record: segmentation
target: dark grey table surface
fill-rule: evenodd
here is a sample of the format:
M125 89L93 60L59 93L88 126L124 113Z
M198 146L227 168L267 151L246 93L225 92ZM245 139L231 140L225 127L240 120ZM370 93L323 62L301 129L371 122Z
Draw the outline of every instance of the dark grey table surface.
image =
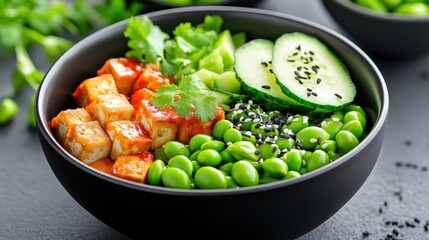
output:
M429 239L429 172L429 106L429 54L415 59L388 59L368 53L383 74L389 90L391 107L385 137L385 142L375 168L363 186L350 201L331 218L314 230L298 240L321 239L384 239L398 230L398 239ZM25 89L16 98L23 109L15 120L9 124L0 127L0 239L128 239L126 237L102 223L80 206L64 189L55 177L48 165L42 152L36 132L27 127L27 108L29 100L33 93L31 89ZM330 17L319 1L311 0L267 0L256 7L286 13L310 20L335 30L347 36ZM4 95L11 84L10 77L15 62L14 58L1 58L0 63L0 96ZM51 66L36 48L31 54L38 68L46 70Z

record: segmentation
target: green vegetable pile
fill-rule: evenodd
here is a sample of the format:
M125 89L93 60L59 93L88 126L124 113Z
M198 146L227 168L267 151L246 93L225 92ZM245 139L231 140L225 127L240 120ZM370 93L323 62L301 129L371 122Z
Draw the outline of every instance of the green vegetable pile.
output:
M369 9L375 12L384 13L391 13L400 15L415 16L429 16L429 0L350 0L353 2L361 6Z
M31 87L35 91L43 79L45 73L41 70L36 68L28 52L36 46L40 46L43 50L48 60L52 63L75 43L70 38L84 35L101 26L113 23L137 14L143 10L143 5L139 3L133 3L127 6L125 0L113 0L91 5L83 0L77 0L72 4L64 0L0 0L0 47L3 48L6 55L14 54L16 58L16 65L11 77L12 87L4 96L0 96L0 124L4 124L12 120L19 113L19 106L13 98L22 89L27 86ZM32 128L36 127L34 116L34 95L29 105L29 109L28 114L29 124Z

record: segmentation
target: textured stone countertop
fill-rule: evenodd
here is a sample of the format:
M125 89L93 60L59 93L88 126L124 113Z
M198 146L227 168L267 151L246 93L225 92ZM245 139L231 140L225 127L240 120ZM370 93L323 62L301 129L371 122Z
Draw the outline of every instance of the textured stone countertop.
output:
M385 78L389 91L391 108L385 135L385 141L375 168L363 186L350 201L331 218L314 230L299 238L299 240L324 239L384 239L397 231L398 239L429 239L429 149L429 105L429 55L415 59L399 60L391 60L378 56L373 56L369 54ZM54 176L42 152L36 132L28 129L26 108L32 94L31 90L26 89L20 93L17 99L23 109L15 120L9 124L0 127L0 239L128 239L126 237L102 223L81 207L65 190ZM267 0L256 7L290 14L316 22L347 36L334 22L319 1L311 0ZM14 65L14 59L1 58L0 63L0 96L4 95L10 84L10 75ZM50 66L37 49L32 54L38 67L47 70Z

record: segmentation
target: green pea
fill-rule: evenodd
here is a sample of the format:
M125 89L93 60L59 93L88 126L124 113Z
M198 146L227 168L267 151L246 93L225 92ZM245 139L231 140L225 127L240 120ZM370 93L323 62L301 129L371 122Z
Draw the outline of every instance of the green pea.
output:
M178 156L175 156L168 161L168 167L173 167L178 168L182 170L187 173L189 177L192 177L193 171L193 165L190 159L185 156L181 155L176 155Z
M227 188L238 188L240 187L234 180L231 176L225 176L227 183Z
M423 3L415 2L417 3L406 3L402 4L395 8L393 12L396 14L404 15L421 16L425 16L429 15L429 7L427 4Z
M178 141L168 141L163 145L164 151L165 154L168 159L170 159L175 156L180 155L181 155L185 156L189 158L190 156L190 152L189 147L188 147L184 144Z
M238 185L242 187L258 185L259 183L259 174L257 170L252 165L252 164L246 161L242 160L241 160L233 164L231 171L231 175L234 180Z
M224 142L217 140L211 140L213 141L209 141L202 144L200 148L201 150L212 149L220 153L221 152L225 149L226 149L226 144Z
M158 148L154 150L153 155L154 153L154 158L157 159L161 160L166 164L167 164L169 159L168 159L166 155L165 156L164 148L160 147L162 148Z
M337 134L336 139L338 150L341 155L342 155L348 152L357 146L359 143L358 139L350 132L348 131L342 130Z
M260 179L259 180L259 184L265 184L279 181L281 180L280 178L276 178L271 176L268 174L264 172L261 175Z
M189 142L189 147L191 152L194 152L200 149L201 145L206 142L213 140L213 137L209 135L205 134L195 134L197 135L192 136Z
M291 149L295 147L295 140L291 137L287 137L289 138L278 138L275 142L275 143L281 151L282 150L287 149Z
M228 129L223 136L223 140L228 143L229 142L233 143L235 142L242 141L242 135L240 131L236 129L232 128L233 129Z
M193 164L193 169L192 176L195 176L196 171L201 167L201 165L198 161L194 160L191 160L192 166Z
M364 128L365 130L367 121L366 122L366 117L359 112L357 111L350 111L346 113L344 117L344 124L346 124L351 121L354 120L359 120L361 123L363 130Z
M329 152L336 152L337 148L337 145L335 141L333 140L324 140L317 146L316 146L315 150L322 150L328 153Z
M229 175L231 175L232 166L235 164L231 162L228 163L226 163L221 166L220 167L219 169L224 172L228 174Z
M326 131L329 135L329 139L334 140L336 135L342 128L344 124L342 122L338 121L334 121L331 119L324 119L326 120L322 121L322 125L321 128Z
M198 150L194 152L190 155L189 159L192 160L197 160L198 155L201 151L202 150Z
M34 110L35 106L35 97L34 95L31 99L28 109L28 118L29 126L34 129L38 128L37 127L36 123Z
M263 143L258 148L260 151L260 157L263 159L269 159L267 158L277 157L279 153L279 149L277 145L273 144Z
M197 158L197 160L201 165L208 166L215 166L219 165L222 161L222 157L221 157L220 153L215 150L211 149L205 149L200 152Z
M388 11L386 7L378 0L356 0L356 3L363 7L364 7L376 12L384 13Z
M167 167L162 173L161 177L162 183L165 187L183 189L191 189L191 180L186 172L178 168L173 168Z
M358 139L362 136L363 132L363 128L360 121L358 120L354 120L350 121L343 126L342 130L345 130L351 132Z
M297 171L288 171L286 175L283 179L290 179L299 177L302 175Z
M309 126L309 116L295 115L292 118L291 123L282 127L282 131L284 131L285 126L286 127L296 134L297 133L301 130Z
M308 160L307 161L307 168L309 172L315 170L324 166L328 164L329 162L329 157L326 152L325 152L322 150L315 150L310 156Z
M319 141L329 139L329 134L323 129L319 127L314 126L310 126L308 127L303 129L296 134L296 139L299 140L302 145L304 149L312 149L316 147Z
M223 163L227 163L234 162L235 160L233 155L226 149L224 150L220 153L222 160Z
M284 161L279 158L270 158L265 160L264 160L262 164L262 169L269 175L276 178L281 178L285 176L286 176L288 170L288 166Z
M296 171L297 171L301 168L302 162L302 155L299 149L291 149L290 151L286 152L282 158L280 159L284 160L287 165L289 170Z
M213 127L212 134L213 138L218 140L222 139L224 134L228 129L232 129L233 127L233 125L231 121L224 119L220 119L222 120L217 121Z
M155 160L151 165L148 172L148 182L150 185L154 185L159 186L161 183L161 177L162 173L165 169L165 163L161 160L157 159L159 160Z
M13 99L9 98L4 98L4 99L0 101L0 124L4 124L10 121L18 114L19 110L19 105Z
M227 187L227 181L225 175L219 170L213 167L209 166L204 166L199 169L198 170L195 175L195 183L198 188L203 189L226 189Z

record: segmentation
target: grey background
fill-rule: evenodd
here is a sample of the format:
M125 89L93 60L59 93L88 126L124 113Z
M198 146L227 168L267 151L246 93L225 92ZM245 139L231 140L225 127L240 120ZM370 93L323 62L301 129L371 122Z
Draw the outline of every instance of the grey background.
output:
M321 239L384 239L396 229L399 233L397 239L429 239L429 232L424 229L429 227L429 184L429 128L427 123L429 118L429 96L427 91L429 87L429 54L422 57L410 59L388 59L368 53L383 74L389 90L391 107L385 137L385 142L376 166L366 182L351 200L331 218L314 230L299 238L299 240ZM27 110L29 100L33 94L32 89L25 89L17 97L21 110L17 118L12 122L0 127L0 239L127 239L126 237L97 220L73 200L54 176L43 155L36 132L27 127ZM335 30L344 35L349 36L340 29L330 17L319 1L313 0L266 0L257 7L278 11L310 20ZM13 56L0 58L0 98L6 93L11 84L10 77L15 61ZM48 70L50 65L37 48L30 52L38 68ZM391 225L396 221L398 225ZM364 232L369 234L366 238Z

